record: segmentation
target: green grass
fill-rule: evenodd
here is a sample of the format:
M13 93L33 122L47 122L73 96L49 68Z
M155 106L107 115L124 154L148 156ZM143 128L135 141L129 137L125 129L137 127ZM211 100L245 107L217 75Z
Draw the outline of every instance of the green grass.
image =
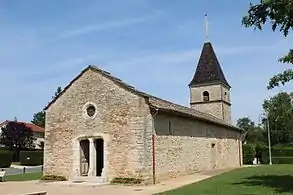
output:
M189 185L170 191L158 194L162 195L225 195L289 195L293 195L293 165L262 165L264 166L242 168L220 175Z
M23 174L13 175L4 176L4 181L25 181L38 180L42 177L42 173L40 172L36 172L38 173L27 173Z
M10 164L15 165L20 165L20 162L13 162Z

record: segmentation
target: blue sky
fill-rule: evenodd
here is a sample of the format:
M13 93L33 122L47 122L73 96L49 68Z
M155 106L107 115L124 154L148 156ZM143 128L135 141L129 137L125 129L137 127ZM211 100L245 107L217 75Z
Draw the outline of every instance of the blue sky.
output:
M277 59L288 51L293 38L285 38L278 32L272 32L268 26L262 31L254 31L253 28L247 29L241 26L241 19L248 9L249 1L243 0L210 1L204 0L107 0L89 0L85 1L75 0L52 0L48 1L30 0L23 1L15 0L1 0L0 5L0 22L1 26L0 43L0 59L1 69L0 86L1 90L0 103L0 120L12 119L16 116L19 120L30 121L34 113L42 109L50 101L55 89L59 86L64 87L83 69L89 64L95 64L141 90L177 103L189 106L189 93L188 84L193 76L205 37L204 32L204 14L208 11L209 19L209 35L222 67L228 81L232 87L231 92L233 121L240 117L248 116L257 121L262 109L262 103L264 99L282 90L286 91L292 88L292 83L269 92L266 88L269 77L291 66L278 63Z

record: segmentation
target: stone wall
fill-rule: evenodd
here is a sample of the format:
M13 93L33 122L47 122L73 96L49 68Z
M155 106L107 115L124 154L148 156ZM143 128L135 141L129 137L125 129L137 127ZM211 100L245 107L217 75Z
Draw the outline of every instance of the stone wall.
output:
M237 167L239 167L240 163L239 148L238 133L224 128L191 119L176 117L165 114L160 114L155 117L156 143L155 141L156 153L156 176L158 181L164 180L170 177L176 177L180 175L188 174L199 171L208 170Z
M44 170L44 174L49 174L62 175L71 178L78 175L78 170L76 170L76 156L78 148L77 138L81 135L91 136L98 133L106 135L108 140L106 153L108 162L107 178L110 180L114 177L143 177L147 179L151 176L152 170L151 140L152 128L151 116L149 108L146 103L144 98L138 96L117 85L117 83L107 78L100 73L93 70L87 70L84 74L71 85L49 108L46 112L46 120ZM97 114L94 119L87 119L85 116L84 104L91 102L97 107Z
M220 84L213 84L215 85L211 85L195 86L190 88L190 100L191 108L214 116L229 123L231 123L231 106L226 103L224 103L220 100L223 100L230 103L231 99L230 98L230 92L228 88ZM205 91L209 92L209 101L205 102L203 100L203 92Z

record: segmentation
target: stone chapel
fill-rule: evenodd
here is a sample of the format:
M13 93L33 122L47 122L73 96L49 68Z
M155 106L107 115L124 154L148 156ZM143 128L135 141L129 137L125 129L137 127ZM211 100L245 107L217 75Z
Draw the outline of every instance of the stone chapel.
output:
M140 91L105 71L91 65L86 68L66 86L59 96L47 105L45 109L46 113L44 157L44 175L52 174L65 176L70 181L110 182L113 178L139 178L145 183L156 183L170 178L202 171L237 167L242 166L242 139L243 131L231 124L231 111L230 86L225 77L211 43L206 41L203 47L195 73L189 85L190 93L190 107L182 106Z

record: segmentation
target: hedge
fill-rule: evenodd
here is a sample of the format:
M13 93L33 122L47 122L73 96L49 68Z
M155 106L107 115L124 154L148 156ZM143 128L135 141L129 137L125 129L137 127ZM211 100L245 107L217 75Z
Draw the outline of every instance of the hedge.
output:
M140 184L144 181L142 179L134 178L115 178L109 183L116 184L129 184L131 185Z
M43 151L20 151L19 156L20 164L22 165L29 166L42 165L43 163Z
M41 181L66 181L66 178L64 176L52 175L44 175L41 179Z
M10 167L12 161L12 157L13 153L11 151L5 150L0 150L0 168L6 168Z
M275 164L293 164L293 157L272 157L272 163Z
M272 159L272 163L275 164L293 164L293 148L283 147L284 148L276 147L272 147L271 151L273 152L271 153ZM262 159L263 163L268 164L269 162L269 152L267 151L263 151L262 155Z
M274 157L278 157L276 156L280 157L289 156L293 157L293 148L283 147L285 148L274 148L276 147L272 148L272 153Z
M244 144L243 147L243 163L246 164L253 164L253 161L256 155L256 152L255 145L251 144Z

